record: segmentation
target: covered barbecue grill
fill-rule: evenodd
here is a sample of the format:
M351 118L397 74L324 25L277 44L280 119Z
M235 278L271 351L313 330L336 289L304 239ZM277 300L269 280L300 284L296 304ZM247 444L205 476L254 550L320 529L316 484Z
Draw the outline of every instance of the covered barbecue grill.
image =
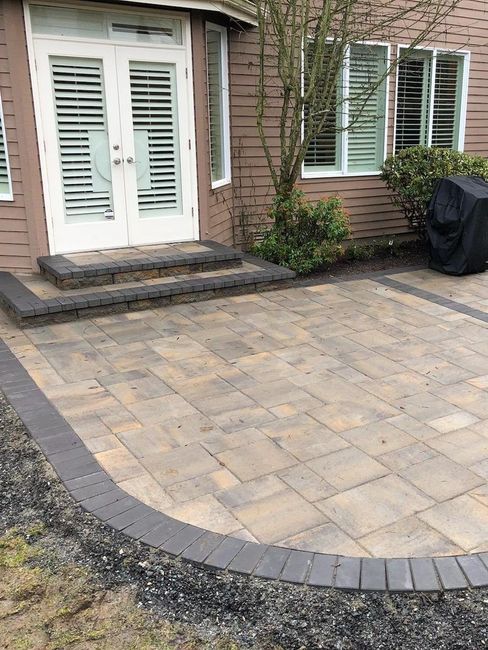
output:
M488 258L488 183L479 177L469 176L452 176L441 179L437 184L428 209L427 218L427 229L430 245L430 267L446 274L457 275L484 272Z

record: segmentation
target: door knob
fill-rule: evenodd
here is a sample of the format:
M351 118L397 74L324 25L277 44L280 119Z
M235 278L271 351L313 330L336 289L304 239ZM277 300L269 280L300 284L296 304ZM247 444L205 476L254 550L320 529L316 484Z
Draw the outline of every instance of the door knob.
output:
M118 165L121 164L121 159L119 158L114 158L112 162L113 162L114 165Z
M127 163L130 164L135 164L136 162L132 156L130 156L126 158Z

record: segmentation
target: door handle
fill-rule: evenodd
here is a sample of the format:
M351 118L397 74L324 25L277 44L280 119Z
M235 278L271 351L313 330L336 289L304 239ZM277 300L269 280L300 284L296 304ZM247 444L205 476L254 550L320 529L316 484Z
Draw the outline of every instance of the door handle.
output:
M126 158L127 163L130 164L134 164L136 163L135 159L131 156L130 156Z
M114 158L112 162L113 162L114 165L118 165L121 164L121 159L119 158Z

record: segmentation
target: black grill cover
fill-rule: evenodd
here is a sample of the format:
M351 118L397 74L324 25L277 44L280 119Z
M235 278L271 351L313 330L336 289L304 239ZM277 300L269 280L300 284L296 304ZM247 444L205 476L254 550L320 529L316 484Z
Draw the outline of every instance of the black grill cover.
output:
M488 184L481 177L457 176L442 178L437 184L430 202L427 215L427 231L430 243L430 267L447 274L456 275L484 272L488 258Z

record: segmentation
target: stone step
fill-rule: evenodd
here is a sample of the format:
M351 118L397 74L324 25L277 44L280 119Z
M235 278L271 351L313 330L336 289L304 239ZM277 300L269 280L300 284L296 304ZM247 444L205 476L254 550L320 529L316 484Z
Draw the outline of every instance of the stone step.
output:
M21 327L38 326L46 324L142 309L148 309L174 304L205 300L220 296L241 294L289 286L295 275L293 271L242 253L241 267L200 272L196 274L179 275L153 278L120 284L112 284L68 290L63 290L39 275L16 275L6 272L0 272L0 304L14 321Z
M38 262L42 275L53 284L63 290L68 290L153 279L160 277L176 276L237 267L242 265L242 252L216 242L206 241L116 249L112 250L39 257Z

